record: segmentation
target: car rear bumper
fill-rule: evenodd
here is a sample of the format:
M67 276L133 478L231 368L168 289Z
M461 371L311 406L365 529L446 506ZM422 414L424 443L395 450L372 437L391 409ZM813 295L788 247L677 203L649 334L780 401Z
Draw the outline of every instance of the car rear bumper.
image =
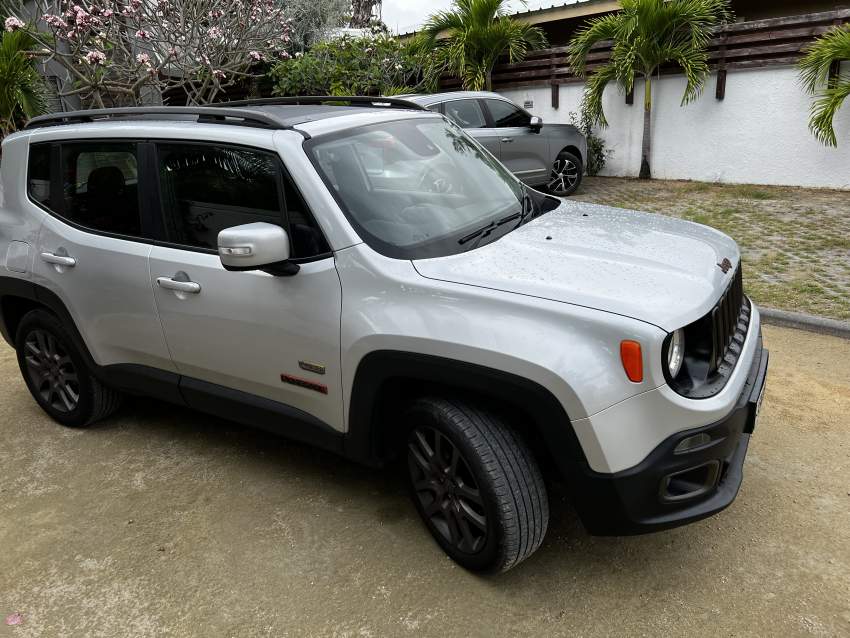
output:
M743 479L743 465L765 384L769 355L759 334L757 346L744 387L732 411L724 418L712 424L679 432L664 440L643 462L632 468L612 474L597 473L587 469L580 478L580 485L574 485L573 496L585 527L594 535L625 535L645 533L679 526L708 517L728 507L736 497ZM687 439L703 442L689 452L675 451Z

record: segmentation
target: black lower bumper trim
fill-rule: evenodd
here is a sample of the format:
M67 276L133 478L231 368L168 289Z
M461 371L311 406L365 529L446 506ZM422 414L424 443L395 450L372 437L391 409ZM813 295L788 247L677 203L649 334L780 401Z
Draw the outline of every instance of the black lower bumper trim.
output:
M708 517L728 507L736 497L743 479L743 465L763 391L767 372L769 353L764 348L759 334L756 354L751 365L745 386L732 412L716 423L678 433L665 440L639 466L614 474L603 474L586 471L573 491L575 503L585 526L592 535L625 535L646 533L676 527ZM664 498L664 486L671 476L679 475L714 462L720 463L719 473L705 473L712 482L706 489L696 490L694 498ZM704 433L711 440L689 452L676 452L676 448L686 439Z

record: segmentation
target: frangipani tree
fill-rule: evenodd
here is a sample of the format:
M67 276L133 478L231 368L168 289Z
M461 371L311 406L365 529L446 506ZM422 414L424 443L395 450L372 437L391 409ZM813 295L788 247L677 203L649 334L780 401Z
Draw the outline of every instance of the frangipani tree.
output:
M671 63L680 66L686 80L686 88L681 102L683 106L699 97L709 71L707 49L715 28L731 18L729 0L621 0L622 10L616 13L592 19L575 36L570 45L570 62L575 73L585 78L587 72L587 58L594 46L605 41L612 41L613 45L609 61L588 77L584 98L584 106L593 124L607 126L602 103L603 93L609 83L615 82L627 93L631 91L637 76L644 79L644 121L640 178L650 178L652 87L653 77L663 64Z
M153 88L160 93L170 89L184 88L189 103L208 103L238 80L258 74L251 68L263 61L288 57L290 21L281 3L270 0L76 0L37 0L28 3L6 22L7 30L26 29L35 41L45 61L54 60L68 70L74 86L61 95L78 94L102 107L107 96L138 104L145 87Z
M836 114L850 94L850 75L831 76L832 65L845 61L850 61L850 23L834 28L825 34L807 49L807 54L800 63L801 79L807 91L816 97L812 110L809 126L813 134L823 143L828 146L837 146L837 139L833 124Z

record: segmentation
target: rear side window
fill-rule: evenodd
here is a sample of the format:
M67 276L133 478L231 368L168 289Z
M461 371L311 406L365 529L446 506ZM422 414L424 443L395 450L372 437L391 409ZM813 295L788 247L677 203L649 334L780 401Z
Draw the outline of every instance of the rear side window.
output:
M51 160L51 148L49 144L38 144L30 146L29 153L27 183L28 193L31 199L47 208L51 208L50 194L51 188L51 172L50 168Z
M270 153L241 148L191 144L160 144L158 148L160 182L163 211L170 242L203 249L216 249L218 234L223 229L248 223L263 222L279 225L287 229L291 237L293 258L308 257L327 252L327 246L300 197L283 176L277 157ZM284 201L290 202L290 224L283 214Z
M526 113L514 105L506 101L491 99L486 99L486 103L492 117L497 128L514 127L526 127L530 125L530 116Z
M113 142L63 144L61 154L63 194L64 198L62 216L84 227L99 231L134 237L142 237L139 201L137 152L135 143Z
M473 99L464 99L446 102L444 106L445 110L445 115L462 128L483 128L487 126L486 120L482 109L478 101Z

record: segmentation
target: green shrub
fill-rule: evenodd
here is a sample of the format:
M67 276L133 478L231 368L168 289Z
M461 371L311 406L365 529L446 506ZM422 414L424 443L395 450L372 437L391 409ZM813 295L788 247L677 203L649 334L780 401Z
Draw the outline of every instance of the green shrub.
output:
M589 115L583 109L580 113L570 112L570 123L578 128L585 136L587 143L587 155L585 162L588 175L594 176L600 173L604 167L608 158L613 154L613 150L607 149L604 139L597 135L592 124Z
M372 35L353 37L347 35L315 45L312 49L275 65L270 72L276 95L393 95L415 92L421 87L423 75L418 55L414 53L410 46L387 34L379 32Z

